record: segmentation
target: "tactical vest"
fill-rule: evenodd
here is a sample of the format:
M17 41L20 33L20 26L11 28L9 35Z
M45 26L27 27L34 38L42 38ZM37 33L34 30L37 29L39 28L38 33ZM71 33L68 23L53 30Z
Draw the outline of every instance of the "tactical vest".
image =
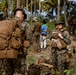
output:
M62 34L62 32L57 30L55 30L53 31L51 37L52 35L51 47L60 49L68 47L67 46L67 44L63 41L65 40L60 39L58 35L59 33Z

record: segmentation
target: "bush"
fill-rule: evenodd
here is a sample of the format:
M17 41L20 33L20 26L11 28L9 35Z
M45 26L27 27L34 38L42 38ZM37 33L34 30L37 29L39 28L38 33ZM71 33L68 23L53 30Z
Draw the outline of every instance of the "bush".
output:
M63 72L67 75L76 75L76 67L73 68L68 70L66 70Z
M53 30L55 27L55 22L53 20L52 22L48 22L47 24L48 26L48 30L49 32Z

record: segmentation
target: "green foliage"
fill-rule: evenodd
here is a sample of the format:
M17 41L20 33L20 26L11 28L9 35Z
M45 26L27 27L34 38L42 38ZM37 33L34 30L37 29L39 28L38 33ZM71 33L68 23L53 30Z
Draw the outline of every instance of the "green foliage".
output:
M50 20L46 20L47 22L48 29L49 33L51 31L55 28L55 22L54 21L50 22L48 21ZM38 20L39 20L41 24L43 24L42 21L43 21L43 17L39 16L38 15ZM30 21L29 22L29 23L32 27L33 22L32 18L34 17L32 17Z
M27 59L28 64L36 63L37 58L33 56L28 56Z
M53 20L52 22L49 22L47 23L48 27L49 32L50 31L54 29L55 27L55 22Z
M63 72L67 74L65 75L69 75L70 74L70 70L66 70Z
M76 67L73 68L68 70L66 70L63 72L67 75L76 75Z
M71 68L67 70L68 69L64 70L64 75L76 75L76 67L72 67L74 68ZM56 75L59 75L59 71L57 69L56 71Z
M3 0L0 4L0 11L5 11L7 7L8 3L7 0Z
M16 1L18 0L13 0L11 8L11 9L13 12L16 8Z

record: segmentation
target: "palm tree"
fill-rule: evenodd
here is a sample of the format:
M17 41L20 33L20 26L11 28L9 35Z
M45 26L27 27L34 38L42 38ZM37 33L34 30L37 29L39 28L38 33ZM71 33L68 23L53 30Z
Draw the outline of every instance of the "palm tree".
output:
M36 2L38 1L34 0L34 12L36 16Z
M17 0L17 8L21 8L22 6L22 0Z
M58 0L57 11L57 19L55 20L60 21L60 0Z
M28 1L28 0L26 0L26 7L28 13ZM27 20L28 18L28 14L27 15Z
M64 11L64 15L65 25L68 26L68 24L66 14L66 2L68 1L64 0L64 6L63 7Z
M57 15L57 3L58 5L57 0L47 0L49 1L44 1L43 6L42 4L42 8L48 12L49 12L50 9L52 9L51 13L53 17L53 14L54 10ZM45 7L46 8L43 7L44 5Z

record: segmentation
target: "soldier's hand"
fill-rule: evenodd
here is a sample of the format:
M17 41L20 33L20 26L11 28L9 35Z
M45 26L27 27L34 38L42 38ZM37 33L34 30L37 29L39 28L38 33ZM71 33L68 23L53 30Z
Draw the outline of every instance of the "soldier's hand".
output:
M58 35L62 40L63 38L63 37L61 33L59 33Z

